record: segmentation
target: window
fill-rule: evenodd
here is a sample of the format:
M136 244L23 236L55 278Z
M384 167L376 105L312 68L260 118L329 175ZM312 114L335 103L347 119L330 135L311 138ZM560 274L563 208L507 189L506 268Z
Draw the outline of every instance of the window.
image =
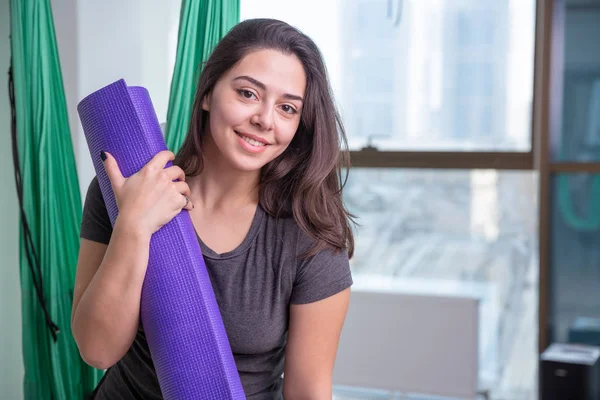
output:
M549 138L551 155L547 218L552 228L547 239L548 268L545 272L549 286L546 301L548 311L542 328L546 329L549 343L561 341L597 345L599 339L589 332L596 330L600 319L598 304L600 254L597 243L600 236L600 127L600 58L596 39L600 33L600 2L585 2L568 1L553 3L553 13L557 18L552 45L557 55L553 65L552 106L549 118L552 122Z
M355 256L351 262L355 277L374 275L404 280L429 287L451 283L467 294L473 286L484 289L493 301L492 312L483 312L480 328L480 384L491 389L491 399L527 399L536 397L537 351L538 232L537 175L533 170L532 117L536 0L306 0L301 3L284 3L273 0L241 0L241 18L269 17L283 20L299 28L313 38L324 54L334 91L348 133L353 165L343 199L358 219ZM361 396L338 392L336 399L375 398L375 391Z
M352 150L360 150L370 143L382 151L455 151L529 152L532 148L530 123L532 110L535 13L535 0L344 0L330 1L310 0L294 5L272 0L242 0L242 18L266 16L282 19L300 28L315 40L323 52L346 125Z
M480 382L492 387L492 399L535 399L537 347L537 190L537 173L529 171L389 169L352 169L345 192L345 203L361 225L356 234L356 251L351 263L354 275L377 275L404 279L411 286L419 285L423 291L435 294L436 288L451 284L467 296L474 290L483 290L488 298L480 310Z
M556 72L561 76L561 85L556 87L558 92L555 106L561 113L560 118L556 120L555 131L551 137L553 154L552 160L562 162L599 162L600 155L600 58L596 39L600 33L600 7L596 4L592 4L588 7L569 7L564 12L564 31L561 39L564 50L564 60L561 60L561 70Z
M600 174L579 173L557 173L552 180L552 193L553 197L551 219L553 227L551 242L551 260L550 267L553 293L549 323L553 341L569 342L573 340L573 335L581 334L580 321L593 318L595 325L600 318L598 292L600 250L597 245L600 234L600 210L597 205L600 198ZM597 340L591 336L589 340Z

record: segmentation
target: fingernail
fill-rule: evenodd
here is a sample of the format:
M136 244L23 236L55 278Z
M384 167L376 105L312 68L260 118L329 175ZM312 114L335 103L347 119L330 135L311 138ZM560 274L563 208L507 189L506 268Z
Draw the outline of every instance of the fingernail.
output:
M103 162L105 161L107 157L105 152L103 151L100 152L100 157Z

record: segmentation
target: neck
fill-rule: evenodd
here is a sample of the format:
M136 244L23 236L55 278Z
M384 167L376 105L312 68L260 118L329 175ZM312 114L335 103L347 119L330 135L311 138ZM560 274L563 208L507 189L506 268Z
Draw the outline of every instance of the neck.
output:
M192 200L196 206L201 205L204 209L223 210L239 209L245 206L258 204L260 171L242 172L233 168L221 157L217 156L219 151L208 143L203 146L203 169L200 175L188 180L190 188Z

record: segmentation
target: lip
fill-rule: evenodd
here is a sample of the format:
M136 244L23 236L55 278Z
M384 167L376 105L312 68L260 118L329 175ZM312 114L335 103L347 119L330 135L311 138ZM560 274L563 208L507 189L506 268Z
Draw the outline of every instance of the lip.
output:
M266 140L265 139L258 136L254 135L244 132L238 131L233 131L238 135L245 136L249 138L257 141L266 145L267 145L271 144Z
M240 134L236 131L236 138L240 146L245 152L255 154L261 153L265 151L268 146L268 144L261 146L254 146L247 142L243 139L242 135L245 136L251 137L250 135Z

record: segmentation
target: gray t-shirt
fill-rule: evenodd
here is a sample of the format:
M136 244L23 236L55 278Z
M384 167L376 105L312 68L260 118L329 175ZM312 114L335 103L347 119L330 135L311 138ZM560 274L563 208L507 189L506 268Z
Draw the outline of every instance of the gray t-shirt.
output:
M297 225L293 218L277 219L267 214L262 207L258 206L248 234L240 245L229 253L217 254L199 240L205 261L244 390L248 400L269 400L282 398L284 360L290 304L310 303L333 295L351 286L352 280L347 252L322 251L312 257L303 259L298 257L312 246L313 242ZM123 358L107 371L96 390L94 400L157 399L162 398L147 342L141 325L132 346ZM112 228L97 179L95 177L89 186L84 206L80 237L108 245L111 236Z

